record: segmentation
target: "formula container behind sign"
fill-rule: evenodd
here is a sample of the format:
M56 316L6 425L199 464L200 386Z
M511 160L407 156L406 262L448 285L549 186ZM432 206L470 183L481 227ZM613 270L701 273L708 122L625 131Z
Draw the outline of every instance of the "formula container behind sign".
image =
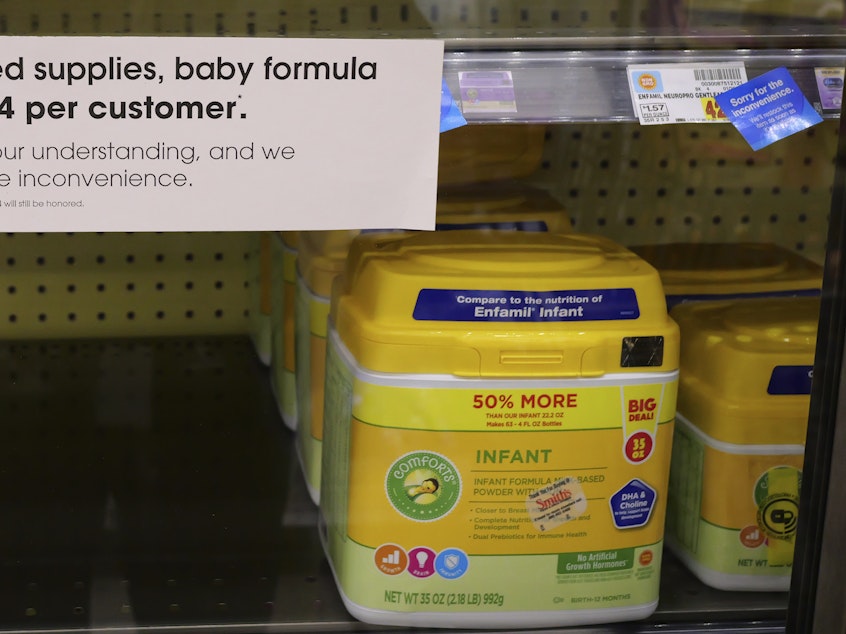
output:
M309 494L315 503L319 503L321 457L323 434L323 412L327 322L332 283L337 274L342 271L350 244L359 231L308 231L299 233L299 248L296 265L297 282L295 316L295 342L296 366L295 371L297 414L297 449Z
M440 135L439 152L438 187L484 182L503 181L525 177L540 169L546 128L542 125L501 125L470 125L451 130Z
M438 191L436 225L437 230L474 229L513 230L520 231L562 233L571 231L570 218L562 205L543 190L514 183L462 186L443 188Z
M786 249L770 243L736 243L732 244L694 243L673 243L658 245L636 246L630 248L658 269L661 276L669 308L683 302L705 300L783 296L810 296L819 295L822 279L822 267Z
M369 623L434 627L546 627L636 619L648 616L657 604L677 376L678 332L667 312L657 272L637 256L607 240L591 236L457 231L395 236L361 236L354 241L344 274L335 282L330 319L326 385L320 532L344 603L354 616Z
M814 350L820 304L818 298L775 298L737 301L707 302L679 306L671 313L680 325L682 340L677 422L674 441L667 526L668 541L686 564L704 583L724 590L787 590L790 580L810 394Z
M250 239L247 278L249 283L250 293L249 325L250 335L257 355L261 362L266 365L270 363L271 353L271 325L270 321L271 305L271 234L267 232L252 232Z
M271 385L281 417L288 429L295 430L297 426L296 409L295 354L294 316L296 299L296 263L299 238L298 232L278 232L273 234L272 244L271 305L271 348L272 352L270 365Z

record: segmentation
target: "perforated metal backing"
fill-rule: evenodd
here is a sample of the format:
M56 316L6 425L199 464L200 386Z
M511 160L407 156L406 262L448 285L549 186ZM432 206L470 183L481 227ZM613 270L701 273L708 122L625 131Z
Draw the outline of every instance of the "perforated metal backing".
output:
M458 29L467 36L495 36L525 29L532 30L531 35L567 28L642 25L647 18L647 2L626 2L619 0L541 0L536 2L428 0L397 2L393 0L313 0L295 3L278 0L221 0L199 3L192 0L115 1L107 0L88 0L81 2L70 0L1 0L0 5L0 33L27 34L58 34L63 33L96 34L119 33L123 34L274 35L315 35L332 32L366 32L425 37Z
M97 337L120 335L181 335L193 333L238 333L246 331L248 295L247 280L247 233L96 234L0 234L0 338Z
M369 33L381 36L423 37L459 34L463 37L539 36L559 34L565 29L617 27L624 29L642 27L658 21L663 24L687 23L693 26L784 23L787 18L813 23L837 23L843 17L843 8L834 2L738 3L724 2L720 10L713 11L713 2L656 2L652 0L436 0L397 1L393 0L308 0L296 3L283 0L212 0L200 3L187 0L0 0L0 33L25 34L160 34L310 36L332 33Z
M0 529L4 555L0 573L0 621L3 629L49 630L64 627L139 627L165 623L175 625L256 620L271 615L276 584L283 571L284 544L297 540L295 531L284 533L279 519L288 494L288 478L295 459L282 431L270 414L276 412L262 370L243 338L202 338L0 343L0 398L4 412L0 456L4 477L5 521ZM295 554L284 561L303 562ZM315 532L313 552L320 552Z
M838 130L837 121L828 121L754 153L731 125L641 126L637 123L608 125L585 124L549 127L542 170L533 178L566 205L577 232L601 233L626 245L683 241L716 242L758 241L776 243L821 263L824 257Z
M764 241L777 243L821 263L824 257L838 123L829 121L757 152L752 152L732 127L713 125L644 127L636 124L566 125L548 127L542 166L530 180L552 192L567 208L576 231L606 235L625 245L681 241L715 242ZM0 234L0 338L168 335L248 332L251 292L256 290L258 248L254 233L190 233L174 234Z

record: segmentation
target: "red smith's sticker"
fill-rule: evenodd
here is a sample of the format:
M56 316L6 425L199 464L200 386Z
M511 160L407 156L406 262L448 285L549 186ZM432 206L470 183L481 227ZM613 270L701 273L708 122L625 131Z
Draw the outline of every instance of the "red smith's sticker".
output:
M527 495L526 505L529 517L537 530L543 532L549 531L582 515L587 510L587 501L581 486L576 478L567 476Z

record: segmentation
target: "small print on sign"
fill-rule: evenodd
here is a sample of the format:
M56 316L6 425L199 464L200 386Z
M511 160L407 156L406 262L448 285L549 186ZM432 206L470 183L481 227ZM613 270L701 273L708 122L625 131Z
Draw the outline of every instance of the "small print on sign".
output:
M434 229L444 42L433 40L361 40L163 37L0 37L0 205L1 231L128 231L376 229L383 228ZM8 211L28 206L28 213Z

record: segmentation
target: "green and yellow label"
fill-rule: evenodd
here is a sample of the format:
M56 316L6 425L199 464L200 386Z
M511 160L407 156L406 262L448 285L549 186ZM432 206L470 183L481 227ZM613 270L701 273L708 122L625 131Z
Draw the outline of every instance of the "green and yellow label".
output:
M555 381L473 380L437 381L372 378L360 370L330 332L328 353L321 510L326 523L330 558L344 594L354 603L372 609L410 611L504 611L619 608L648 605L657 600L677 378L676 372L630 377ZM630 440L648 438L642 445Z
M702 566L717 573L729 575L789 576L793 559L803 455L754 452L739 445L722 447L714 446L686 420L679 419L675 432L667 525L668 531L680 548Z
M404 517L418 521L435 521L449 513L455 506L461 494L461 478L455 467L445 456L429 451L415 451L401 457L390 466L386 476L385 489L390 503Z

